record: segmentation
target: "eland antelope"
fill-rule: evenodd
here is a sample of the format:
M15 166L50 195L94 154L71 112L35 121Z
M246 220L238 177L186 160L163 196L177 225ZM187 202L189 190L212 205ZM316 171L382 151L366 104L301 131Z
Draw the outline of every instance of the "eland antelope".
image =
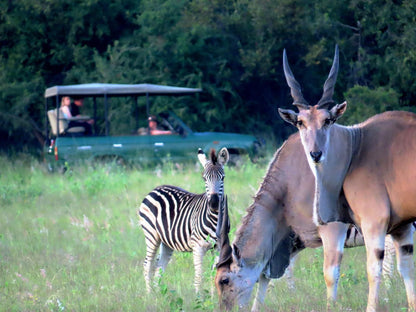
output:
M216 241L217 226L219 210L223 206L224 192L224 167L229 159L228 149L222 148L216 156L215 150L211 150L209 160L200 148L198 152L198 158L204 169L202 176L205 182L206 192L202 194L194 194L174 186L165 185L157 187L146 196L139 207L138 214L145 237L147 249L144 265L144 273L147 291L151 291L151 282L155 269L154 262L157 250L161 244L161 252L158 266L164 271L171 257L174 250L182 252L193 252L195 271L194 285L197 293L200 289L202 274L202 261L206 252L213 247Z
M251 311L257 311L263 302L270 278L278 278L282 276L292 257L306 247L314 248L324 246L324 277L327 289L328 306L336 299L339 270L344 247L363 246L364 242L362 237L355 228L347 224L336 222L317 227L313 221L314 178L306 159L299 134L291 135L275 154L270 164L264 179L239 227L236 232L233 244L229 243L227 226L229 221L223 222L222 232L217 234L219 241L220 254L215 281L220 303L222 309L231 310L233 306L244 307L248 305L254 285L257 281L259 285ZM347 208L349 206L344 197L340 195L339 201ZM345 217L349 218L348 211ZM217 229L221 227L219 222Z
M333 94L339 66L339 54L337 46L330 73L324 85L322 99L313 107L304 99L299 85L290 69L285 50L283 56L284 73L298 113L291 110L278 109L283 119L298 128L308 163L315 177L314 222L320 225L335 221L350 222L349 218L345 218L352 209L354 222L362 229L367 253L367 272L369 287L367 311L376 311L378 304L378 296L382 264L385 252L384 244L386 233L391 234L395 245L398 269L404 280L409 309L416 310L416 302L414 287L413 238L412 221L416 220L416 164L414 158L416 154L416 115L408 112L392 111L373 116L364 122L353 126L343 126L335 123L345 112L348 103L337 104L330 108L333 103ZM344 195L351 207L347 209L339 200L340 193Z

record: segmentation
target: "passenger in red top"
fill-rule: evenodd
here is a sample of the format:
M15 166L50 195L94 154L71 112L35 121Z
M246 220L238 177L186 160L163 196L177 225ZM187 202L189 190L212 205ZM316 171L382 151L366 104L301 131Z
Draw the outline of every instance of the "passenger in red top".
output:
M148 126L150 135L168 135L173 134L173 132L169 130L163 130L158 128L158 122L156 116L152 115L148 117Z

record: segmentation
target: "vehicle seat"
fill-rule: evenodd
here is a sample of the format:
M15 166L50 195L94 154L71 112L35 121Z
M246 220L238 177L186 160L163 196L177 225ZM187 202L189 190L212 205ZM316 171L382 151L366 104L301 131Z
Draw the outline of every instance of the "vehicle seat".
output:
M140 127L137 131L138 135L149 135L150 133L149 134L149 129L146 127Z
M60 118L59 121L59 133L60 135L69 134L74 135L79 134L83 134L85 131L85 127L80 126L76 127L72 127L68 128L68 124L69 124L68 120L64 118ZM50 110L47 112L50 125L52 130L52 134L57 137L57 109L52 109L54 110ZM60 116L64 116L63 115L60 111Z

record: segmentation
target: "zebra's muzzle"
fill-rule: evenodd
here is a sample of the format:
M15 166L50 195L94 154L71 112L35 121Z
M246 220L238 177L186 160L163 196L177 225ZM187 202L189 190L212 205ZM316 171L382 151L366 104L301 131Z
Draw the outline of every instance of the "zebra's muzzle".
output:
M214 209L218 209L219 205L219 195L215 193L216 194L211 194L209 197L208 203L211 208Z

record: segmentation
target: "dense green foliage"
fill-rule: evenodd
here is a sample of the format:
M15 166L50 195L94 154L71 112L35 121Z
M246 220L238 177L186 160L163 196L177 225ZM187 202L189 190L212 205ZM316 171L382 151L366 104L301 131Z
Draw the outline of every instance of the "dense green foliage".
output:
M0 210L0 311L214 311L218 308L216 296L212 283L215 272L210 270L215 261L216 252L208 253L204 260L203 293L197 297L194 292L192 255L188 253L175 253L153 295L146 295L142 266L145 255L145 242L143 232L137 223L136 210L143 197L154 187L161 184L174 184L197 193L205 191L200 165L180 169L167 166L153 171L127 171L102 167L95 170L82 167L73 168L65 174L49 174L35 161L21 157L18 161L12 162L0 156ZM265 311L325 311L325 285L322 272L323 260L322 248L301 251L294 269L295 290L290 289L285 278L274 282L267 294ZM365 247L347 249L343 258L339 288L339 303L332 311L364 311L366 304L367 282L365 270ZM226 165L225 191L228 195L231 224L231 240L262 179L267 167L249 164L237 170ZM390 289L381 284L381 311L402 311L406 306L404 288L400 277L396 273Z
M155 100L154 112L171 107L196 130L222 130L255 133L280 142L293 130L281 121L277 114L277 107L290 106L289 92L282 74L281 61L283 48L287 49L293 72L304 89L304 94L311 104L318 100L332 60L335 43L339 44L341 53L340 70L335 99L341 101L351 95L350 109L359 105L371 106L373 102L362 99L375 92L379 99L388 98L390 103L375 103L375 107L358 107L353 121L363 121L362 111L378 112L385 108L407 108L415 105L416 93L416 22L416 4L414 0L386 1L377 0L329 1L284 0L280 1L254 0L212 1L204 0L189 1L183 0L122 0L57 1L22 0L18 1L2 1L0 5L0 140L2 149L25 149L39 145L44 135L45 122L43 93L46 87L56 85L95 82L122 83L152 83L203 88L204 93L199 96L172 100L165 98Z
M356 124L380 112L388 110L395 110L400 109L398 95L399 94L392 89L385 90L387 89L381 87L374 89L369 89L369 88L357 85L350 89L345 94L346 103L352 103L354 104L349 106L345 114L341 120L341 123L348 125Z

